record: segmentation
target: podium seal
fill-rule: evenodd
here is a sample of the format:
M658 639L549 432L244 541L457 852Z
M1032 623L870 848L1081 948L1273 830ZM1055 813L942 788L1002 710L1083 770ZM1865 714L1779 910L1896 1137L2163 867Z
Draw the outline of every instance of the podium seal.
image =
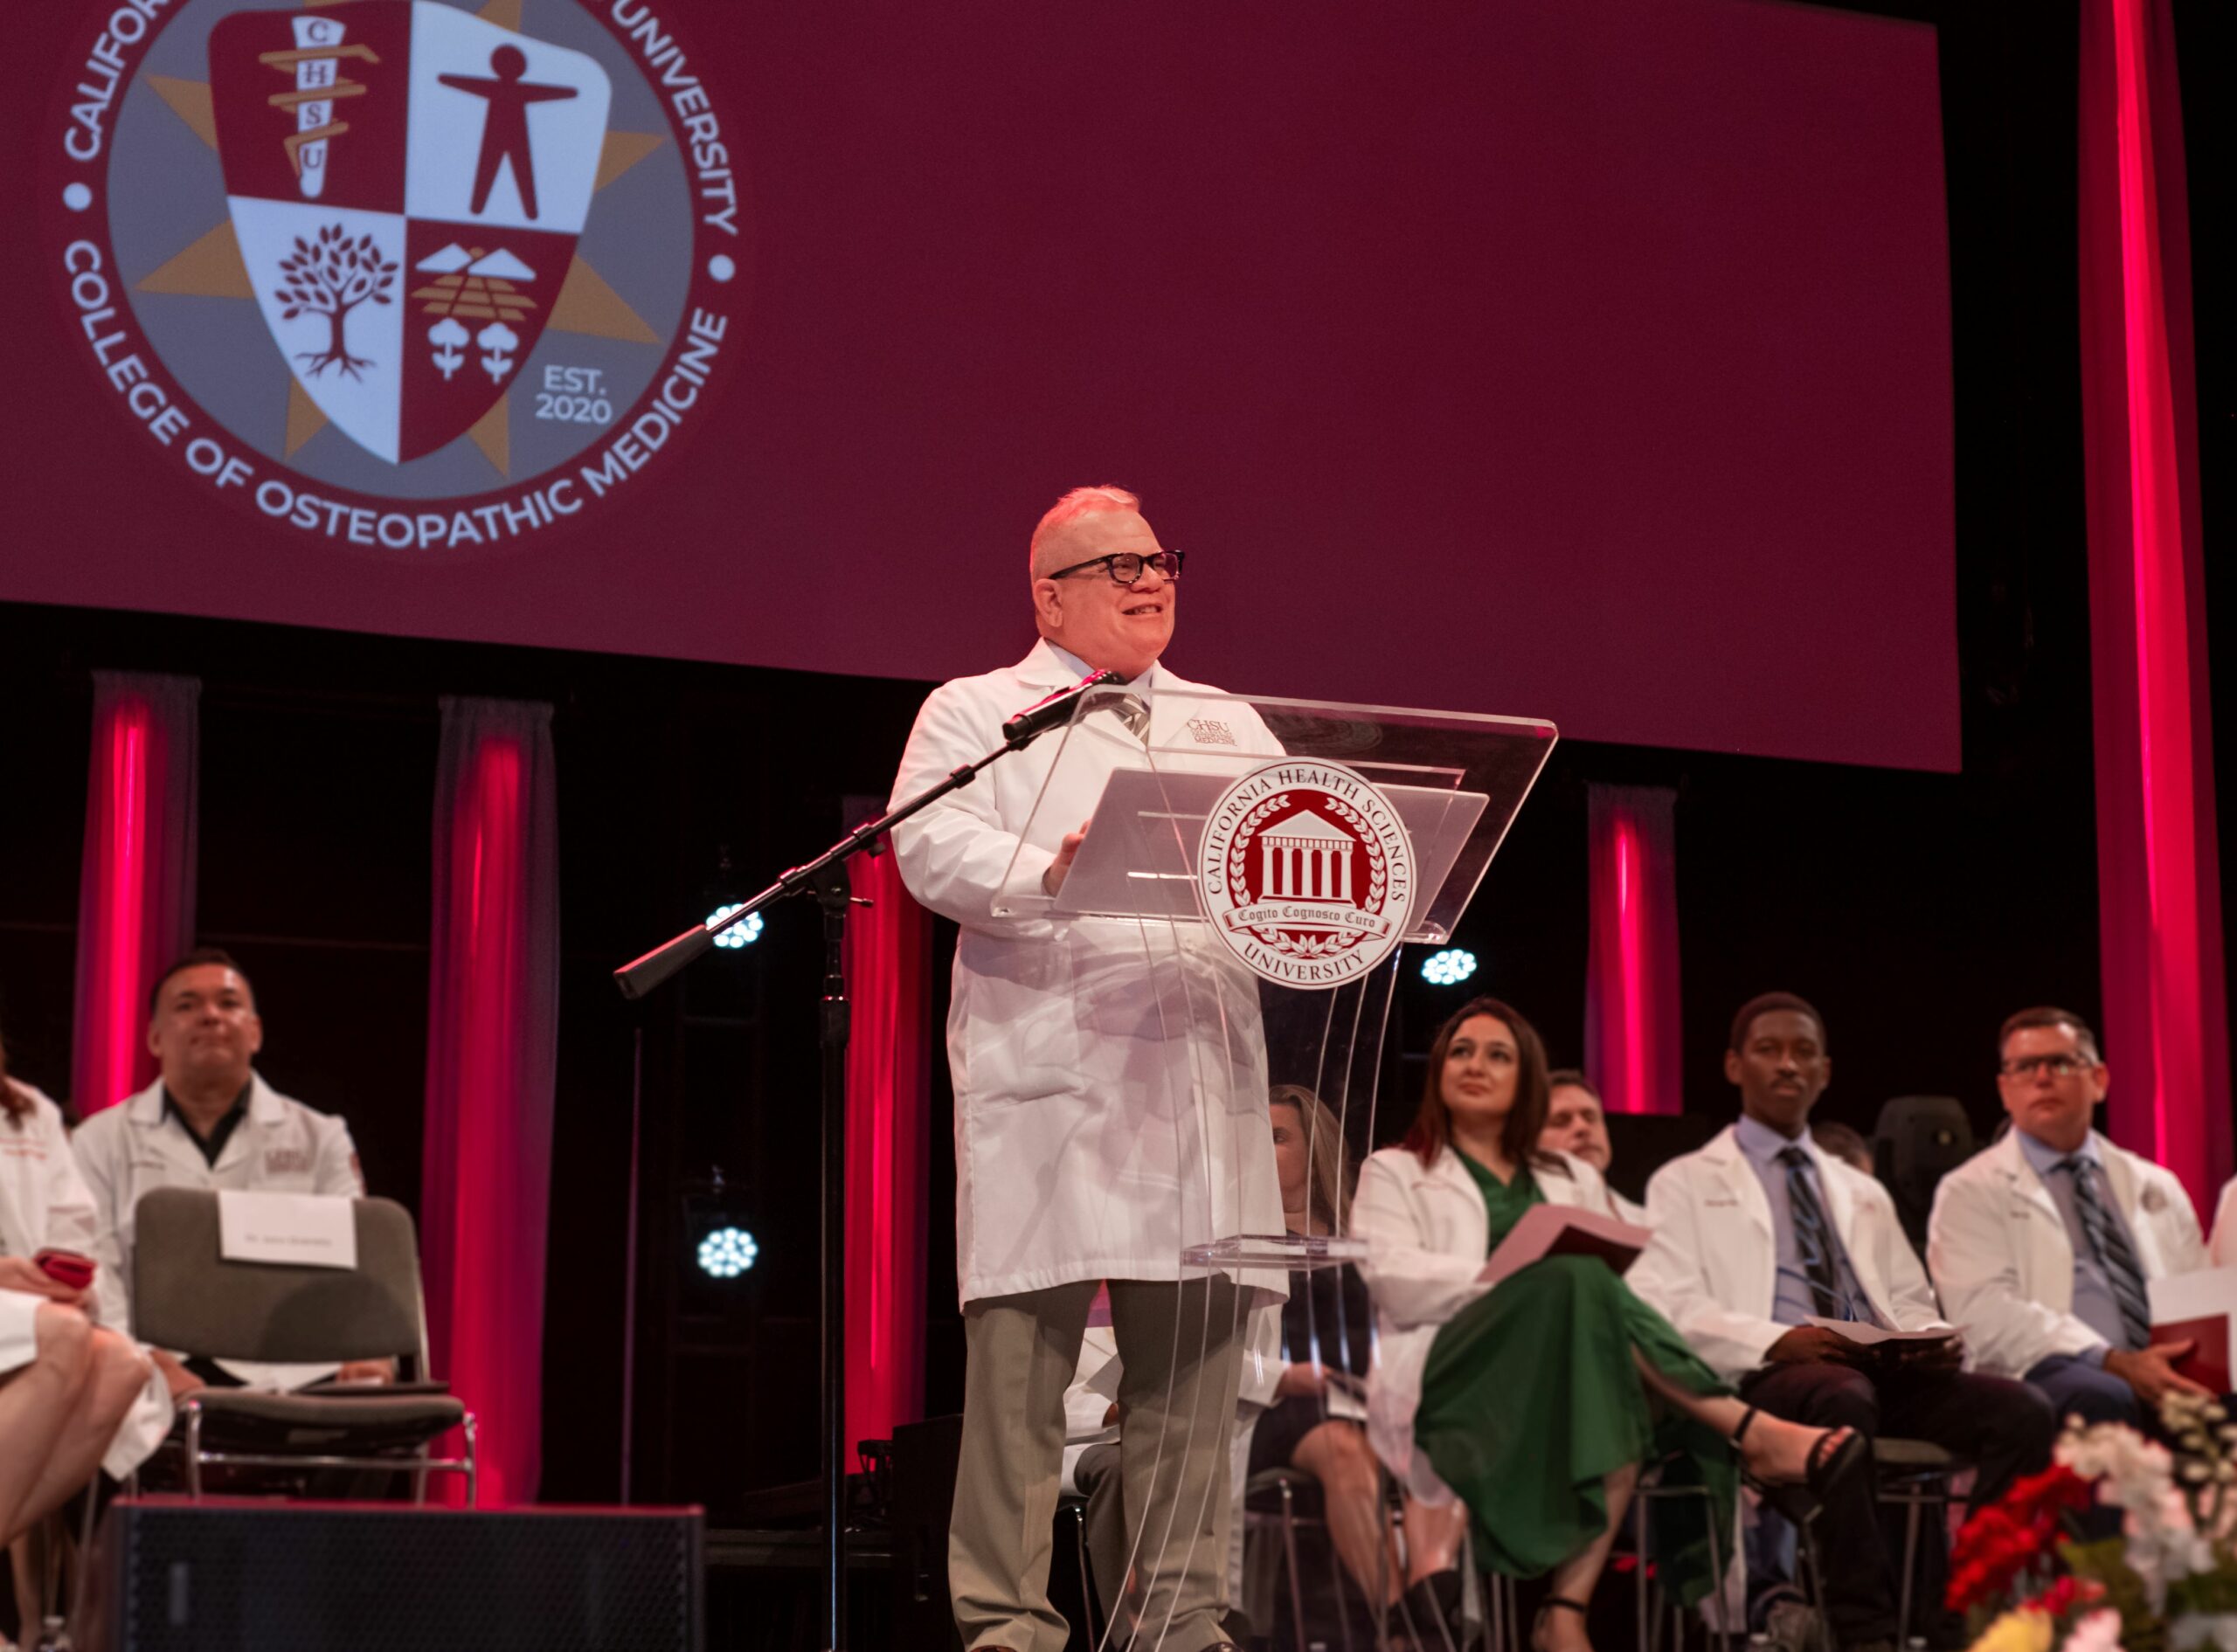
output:
M1416 885L1411 841L1392 803L1362 775L1341 764L1285 758L1259 766L1236 778L1213 805L1202 843L1198 873L1212 930L1237 958L1261 978L1306 990L1332 988L1364 977L1398 949L1407 928Z

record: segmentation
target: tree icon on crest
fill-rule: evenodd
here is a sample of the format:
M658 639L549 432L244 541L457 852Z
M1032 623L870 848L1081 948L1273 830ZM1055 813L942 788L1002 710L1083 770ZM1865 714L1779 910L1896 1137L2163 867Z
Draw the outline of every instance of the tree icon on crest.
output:
M346 319L350 311L369 300L378 305L390 305L399 265L383 259L371 233L350 238L339 223L322 227L308 245L301 236L294 238L294 252L280 260L281 284L274 289L274 298L286 306L281 319L290 321L305 314L323 316L330 330L325 349L299 353L298 359L308 362L308 374L316 377L329 366L337 366L343 375L357 378L360 369L377 365L371 359L350 356L346 348Z

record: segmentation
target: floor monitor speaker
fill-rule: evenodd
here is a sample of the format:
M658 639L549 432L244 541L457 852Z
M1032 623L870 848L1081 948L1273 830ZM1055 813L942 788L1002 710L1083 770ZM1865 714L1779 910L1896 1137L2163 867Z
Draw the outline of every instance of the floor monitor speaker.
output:
M700 1652L703 1635L702 1518L698 1510L448 1510L405 1505L220 1502L121 1498L107 1513L87 1577L87 1594L75 1644L87 1652Z

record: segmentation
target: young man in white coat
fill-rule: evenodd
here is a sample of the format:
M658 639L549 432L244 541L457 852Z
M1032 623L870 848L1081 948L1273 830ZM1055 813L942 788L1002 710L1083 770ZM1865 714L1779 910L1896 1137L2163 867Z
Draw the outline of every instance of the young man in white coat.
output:
M1998 1090L2012 1125L2003 1138L1944 1177L1938 1186L1929 1229L1929 1262L1948 1311L1964 1331L1979 1369L2022 1379L2046 1393L2060 1417L2077 1414L2090 1422L2156 1423L2156 1403L2169 1392L2205 1393L2171 1368L2189 1345L2150 1346L2149 1281L2208 1266L2197 1215L2181 1183L2169 1172L2112 1144L2092 1129L2093 1111L2106 1093L2109 1075L2089 1026L2067 1011L2041 1006L2009 1017L1999 1034Z
M71 1141L107 1242L101 1261L128 1308L137 1201L149 1190L161 1187L298 1192L358 1197L364 1192L355 1148L344 1123L274 1091L253 1069L264 1033L250 983L232 958L218 949L199 949L177 962L159 977L151 997L148 1046L159 1061L159 1076L148 1089L86 1119ZM220 1370L158 1351L153 1355L176 1397L212 1382L259 1382L292 1387L336 1372L331 1368L267 1367L228 1361ZM360 1361L338 1368L347 1379L377 1382L390 1374L388 1361Z
M1703 1358L1752 1403L1789 1420L1934 1441L1977 1464L1974 1505L1994 1500L2014 1478L2047 1464L2055 1420L2043 1398L2020 1382L1962 1371L1963 1341L1943 1319L1888 1194L1876 1181L1821 1151L1809 1136L1808 1116L1832 1076L1823 1019L1791 993L1769 993L1743 1005L1733 1025L1724 1068L1742 1095L1742 1117L1700 1150L1669 1162L1649 1181L1647 1207L1655 1239L1629 1275L1634 1289L1683 1331ZM1844 1649L1892 1645L1898 1631L1896 1583L1873 1504L1872 1476L1857 1475L1827 1497L1815 1527L1829 1621ZM1906 1331L1950 1331L1951 1336L1880 1358L1813 1318Z
M1255 978L1185 932L1164 936L1157 967L1145 962L1145 926L1132 920L996 915L1005 889L1062 890L1109 772L1189 736L1193 686L1158 663L1173 635L1181 555L1163 549L1130 493L1103 487L1070 493L1042 519L1029 546L1030 594L1040 640L1017 666L942 685L920 710L894 785L900 800L1000 745L1005 719L1099 668L1120 676L1077 725L1009 756L892 833L898 867L916 899L960 924L948 1029L957 1133L959 1275L967 1349L964 1431L949 1549L951 1602L966 1649L1056 1652L1068 1632L1045 1591L1065 1426L1063 1401L1098 1284L1108 1281L1121 1379L1123 1489L1143 1592L1144 1643L1182 1652L1223 1645L1229 1461L1245 1291L1224 1275L1182 1282L1181 1248L1222 1234L1282 1231ZM1279 750L1247 708L1226 707L1210 729L1228 754Z

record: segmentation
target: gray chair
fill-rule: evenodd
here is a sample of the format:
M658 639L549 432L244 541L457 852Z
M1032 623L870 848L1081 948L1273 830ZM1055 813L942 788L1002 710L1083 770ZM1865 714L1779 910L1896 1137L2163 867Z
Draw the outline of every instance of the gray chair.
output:
M1922 1513L1930 1509L1943 1520L1952 1501L1955 1477L1974 1465L1929 1441L1881 1436L1873 1442L1874 1460L1879 1476L1876 1498L1882 1507L1901 1507L1906 1510L1906 1537L1901 1565L1898 1644L1909 1644L1922 1555Z
M205 1465L412 1473L416 1498L424 1501L427 1473L462 1474L469 1506L476 1499L475 1418L441 1384L427 1381L426 1336L415 1234L410 1214L391 1199L353 1200L358 1259L354 1269L228 1261L220 1255L218 1192L165 1187L145 1194L136 1206L133 1275L133 1331L142 1343L192 1356L283 1365L395 1358L407 1380L386 1391L314 1389L284 1394L211 1387L193 1393L183 1404L184 1475L190 1496L200 1498ZM433 1443L454 1427L463 1433L463 1456L433 1457Z
M1659 1652L1666 1609L1674 1652L1682 1652L1686 1639L1687 1611L1667 1595L1655 1570L1650 1536L1652 1505L1657 1502L1697 1498L1702 1504L1707 1525L1711 1572L1715 1579L1714 1629L1709 1629L1704 1619L1705 1640L1713 1634L1716 1645L1728 1650L1735 1640L1732 1624L1727 1619L1725 1545L1717 1524L1715 1503L1705 1485L1664 1483L1665 1462L1647 1466L1633 1491L1631 1509L1635 1573L1636 1630L1639 1652Z
M1954 1479L1974 1465L1929 1441L1880 1434L1873 1442L1876 1503L1882 1507L1900 1507L1906 1510L1906 1536L1900 1566L1897 1643L1905 1646L1911 1642L1913 1614L1918 1605L1919 1566L1923 1555L1922 1513L1929 1508L1943 1517L1954 1499ZM1806 1524L1799 1531L1808 1598L1823 1608L1823 1579L1813 1532Z

